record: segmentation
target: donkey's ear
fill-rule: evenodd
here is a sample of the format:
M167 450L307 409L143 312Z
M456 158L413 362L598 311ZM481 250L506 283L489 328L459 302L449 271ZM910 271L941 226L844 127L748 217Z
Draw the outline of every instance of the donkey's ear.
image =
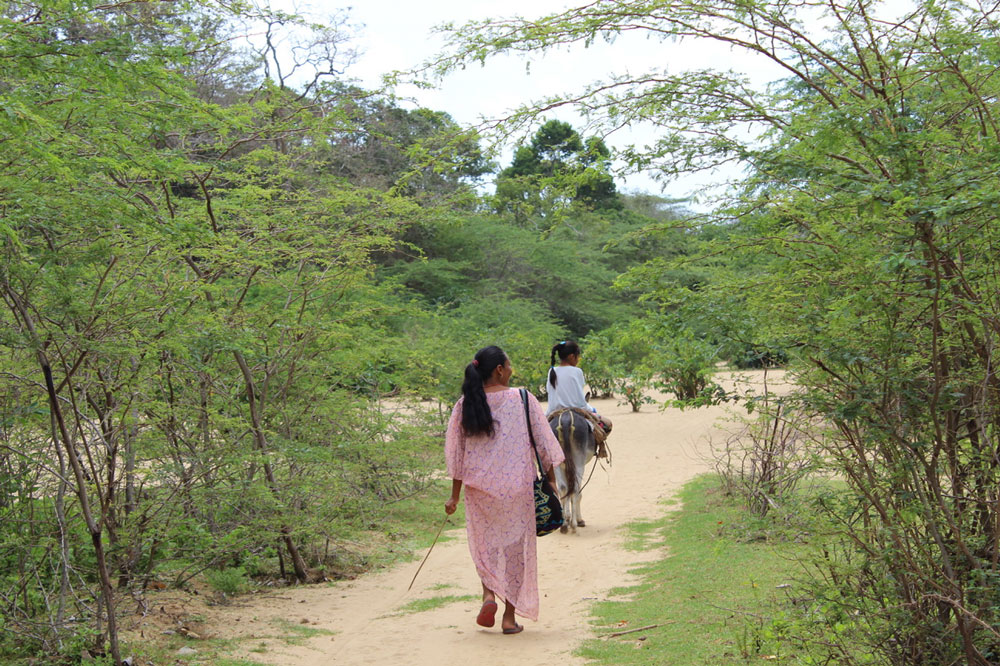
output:
M588 402L591 400L592 394L592 393L588 391L585 395L585 401Z

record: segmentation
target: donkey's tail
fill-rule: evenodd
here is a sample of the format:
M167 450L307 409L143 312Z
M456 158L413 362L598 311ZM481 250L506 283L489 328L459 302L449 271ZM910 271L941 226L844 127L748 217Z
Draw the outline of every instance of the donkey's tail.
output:
M576 445L575 431L576 421L573 417L573 413L568 410L559 415L559 425L558 429L560 445L565 455L566 476L567 490L566 496L570 496L577 492L577 481L576 458L574 449Z

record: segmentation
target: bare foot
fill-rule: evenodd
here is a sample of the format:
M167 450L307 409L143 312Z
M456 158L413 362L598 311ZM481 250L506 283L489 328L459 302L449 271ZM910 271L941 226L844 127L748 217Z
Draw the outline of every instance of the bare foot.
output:
M515 621L515 607L508 603L505 608L501 623L502 630L504 634L517 633L524 629Z

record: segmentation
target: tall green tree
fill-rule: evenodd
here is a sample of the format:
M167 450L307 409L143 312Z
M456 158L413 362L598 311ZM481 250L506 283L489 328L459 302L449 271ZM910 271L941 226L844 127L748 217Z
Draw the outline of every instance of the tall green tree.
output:
M321 169L359 186L383 190L393 189L398 193L417 198L429 205L456 204L471 209L475 199L472 188L480 178L492 170L492 165L481 148L476 134L460 127L447 113L423 108L408 111L381 95L345 85L336 105L346 120L343 130L331 133L325 142Z
M510 166L499 173L496 183L497 210L510 212L522 225L532 218L540 219L553 217L571 206L592 210L616 210L623 207L610 172L610 151L599 137L590 137L585 140L567 123L557 120L549 120L536 131L529 144L517 148ZM551 221L543 226L553 226Z

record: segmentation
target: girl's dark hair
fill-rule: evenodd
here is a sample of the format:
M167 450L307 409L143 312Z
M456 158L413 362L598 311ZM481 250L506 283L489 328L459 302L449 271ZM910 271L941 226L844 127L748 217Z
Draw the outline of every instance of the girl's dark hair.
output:
M574 354L579 355L581 354L580 346L574 341L563 341L553 346L551 353L549 378L549 382L553 388L557 386L557 374L555 371L555 359L557 352L561 361L569 356Z
M498 346L489 346L480 350L475 354L473 362L466 366L462 392L464 397L462 415L462 428L467 435L486 434L491 436L494 432L494 422L484 389L484 383L492 374L497 367L503 365L507 359L506 354Z

